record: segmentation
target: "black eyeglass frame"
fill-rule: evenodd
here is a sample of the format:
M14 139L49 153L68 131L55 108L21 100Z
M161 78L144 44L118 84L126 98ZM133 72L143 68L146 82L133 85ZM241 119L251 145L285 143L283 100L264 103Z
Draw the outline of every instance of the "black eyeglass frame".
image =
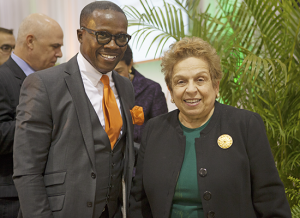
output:
M93 34L96 36L96 41L97 39L98 44L103 45L110 43L111 39L112 41L113 35L115 38L114 40L115 42L119 47L123 47L127 45L131 38L131 35L127 34L118 34L114 35L106 31L97 31L89 29L85 27L81 27L80 29L82 30L86 30L88 33ZM100 35L100 33L104 33L103 32L109 35L110 36L110 40L106 43L100 43L98 39L98 35ZM124 45L120 45L118 44L116 39L121 35L125 35L127 39L127 43Z
M0 48L2 51L3 52L8 54L9 53L15 48L15 46L7 45L9 44L5 44L0 47ZM10 50L4 51L3 47L5 47L6 46L10 48Z

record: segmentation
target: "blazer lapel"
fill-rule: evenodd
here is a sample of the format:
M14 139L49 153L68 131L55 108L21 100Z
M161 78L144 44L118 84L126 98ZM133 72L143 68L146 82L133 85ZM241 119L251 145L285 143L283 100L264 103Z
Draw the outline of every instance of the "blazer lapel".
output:
M77 54L67 63L65 73L69 75L65 77L65 81L72 97L74 106L77 113L77 116L86 147L92 164L93 169L95 170L95 151L93 139L91 120L88 105L88 99L86 95L83 83L78 65L77 60Z
M10 69L12 73L19 82L20 88L23 82L26 77L26 75L23 71L16 63L10 56L6 63L9 67L9 69Z
M123 117L124 125L126 122L126 128L128 132L127 137L129 137L130 142L133 142L133 138L131 137L131 133L133 129L133 126L132 119L130 111L130 107L127 102L128 101L127 97L128 98L127 94L128 92L122 83L121 79L124 79L114 71L112 71L112 76L118 93L122 108L124 112L125 121Z
M126 120L127 130L127 142L126 140L127 147L126 145L125 160L124 169L122 181L122 190L123 204L126 205L123 209L123 217L126 217L126 208L128 208L129 204L129 192L131 188L132 173L134 165L134 161L135 157L134 158L133 141L133 124L131 115L130 110L131 107L129 101L130 103L130 94L124 85L124 82L122 82L122 79L126 79L119 76L117 72L113 71L112 72L113 80L114 80L116 88L118 92L119 98L124 112L124 116ZM134 98L132 101L134 102Z

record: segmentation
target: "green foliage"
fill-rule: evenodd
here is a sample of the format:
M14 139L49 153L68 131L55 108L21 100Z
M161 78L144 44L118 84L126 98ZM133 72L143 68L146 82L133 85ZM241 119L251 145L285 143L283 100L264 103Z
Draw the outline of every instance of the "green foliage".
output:
M133 34L135 43L141 47L145 41L152 41L148 51L155 48L157 56L161 54L168 39L179 40L187 36L197 36L209 42L217 51L221 58L224 75L220 85L220 93L222 101L227 104L259 113L264 120L269 141L280 176L288 190L293 188L293 183L287 179L290 175L296 178L300 178L300 67L300 9L294 0L216 0L218 5L215 14L209 14L209 6L201 12L198 6L201 0L174 0L174 5L164 1L164 8L149 5L148 1L140 0L146 12L142 13L132 7L124 7L130 20L129 26L138 26L138 30ZM189 29L184 25L184 17L188 17ZM150 33L157 35L151 40ZM289 199L291 206L295 204L293 200ZM158 42L158 46L153 46L154 42ZM300 209L295 206L295 213Z
M289 176L288 179L292 182L293 186L292 188L286 188L286 194L289 196L290 200L294 202L294 206L291 208L292 216L294 218L300 218L300 179L299 179Z
M300 218L300 206L298 205L295 206L291 208L292 218Z
M300 179L295 178L291 176L289 176L288 179L292 182L293 186L293 187L286 188L285 191L286 189L286 194L288 194L289 198L295 202L295 204L300 206Z

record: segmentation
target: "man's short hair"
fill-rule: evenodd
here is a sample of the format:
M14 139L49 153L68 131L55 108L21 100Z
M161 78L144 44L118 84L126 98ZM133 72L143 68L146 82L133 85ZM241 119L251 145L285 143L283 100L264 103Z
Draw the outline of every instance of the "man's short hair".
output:
M8 29L0 27L0 33L6 33L12 35L13 35L13 29Z
M81 27L86 20L93 12L93 11L98 10L111 10L123 13L126 18L126 16L124 12L119 6L112 2L108 1L95 1L85 6L82 10L80 16L80 25Z

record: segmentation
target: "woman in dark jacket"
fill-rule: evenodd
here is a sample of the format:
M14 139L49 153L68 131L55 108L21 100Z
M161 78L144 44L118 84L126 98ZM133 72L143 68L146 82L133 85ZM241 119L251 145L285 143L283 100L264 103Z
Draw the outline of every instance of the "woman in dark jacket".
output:
M264 124L260 116L256 113L221 104L216 101L222 76L220 60L215 50L206 42L199 38L185 38L173 44L163 57L162 64L166 82L171 94L172 98L178 109L167 114L159 116L149 121L144 130L137 164L137 168L130 199L130 218L150 217L159 218L196 218L200 217L233 218L273 218L277 217L286 218L291 217L289 206L285 194L284 188L277 171L266 134Z

